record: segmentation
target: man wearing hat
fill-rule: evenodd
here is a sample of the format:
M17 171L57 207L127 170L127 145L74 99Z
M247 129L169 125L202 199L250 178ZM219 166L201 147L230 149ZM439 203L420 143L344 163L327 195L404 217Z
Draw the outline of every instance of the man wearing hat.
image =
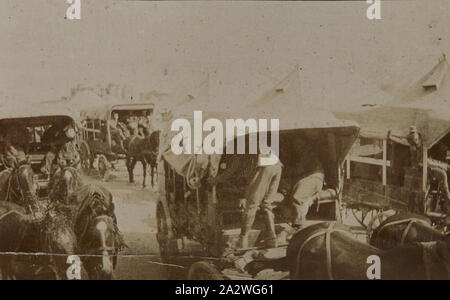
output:
M113 117L113 118L110 122L110 127L111 137L113 141L114 141L119 149L120 152L121 150L124 154L126 152L124 146L124 142L126 138L126 136L124 132L124 127L119 120L119 114L114 112Z
M29 140L30 140L29 133L25 127L20 124L15 124L8 128L5 138L5 146L3 159L6 166L10 168L15 168L24 163L26 163L30 160L26 154L26 150Z
M448 204L450 205L450 193L448 179L449 164L450 158L450 153L448 150L448 145L441 144L442 149L439 152L446 154L447 163L440 160L443 159L443 155L439 155L439 161L435 159L429 157L427 160L427 166L429 170L431 176L437 179L442 190L444 196ZM423 156L422 143L422 138L415 125L410 127L409 133L406 138L406 142L405 143L404 138L397 136L392 135L390 131L388 134L388 139L401 144L409 146L410 151L411 165L414 168L419 168L424 166L422 160Z
M77 149L75 140L76 134L76 128L74 124L68 124L55 134L53 143L51 141L51 150L45 155L41 171L45 174L49 175L50 177L57 172L57 170L64 167L69 166L77 168L81 160Z

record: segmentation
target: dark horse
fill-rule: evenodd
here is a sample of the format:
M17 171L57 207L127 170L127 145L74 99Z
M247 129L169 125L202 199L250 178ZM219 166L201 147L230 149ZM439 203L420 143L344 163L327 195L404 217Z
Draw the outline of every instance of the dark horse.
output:
M409 213L401 213L396 215L389 217L378 226L373 232L370 238L370 244L381 249L389 249L400 245L421 242L431 242L445 239L446 234L433 228L429 219L423 216Z
M290 271L291 279L348 279L352 280L361 279L366 279L369 266L368 258L373 255L379 256L381 263L380 268L380 278L384 280L400 279L405 280L436 279L450 279L450 241L448 237L443 241L428 243L419 243L401 246L388 250L381 250L357 240L345 226L336 224L332 222L324 222L307 227L296 233L292 238L288 248L285 262Z
M40 217L36 215L42 215L42 209L37 196L33 170L29 163L24 163L13 169L7 169L0 174L0 199L5 200L0 202L0 252L9 252L13 255L2 256L2 276L8 278L16 278L20 273L17 266L20 257L28 265L34 264L42 267L46 266L52 270L56 278L63 278L67 266L64 260L64 254L70 255L75 253L76 239L70 227L65 224L64 219L58 216L50 216L50 210ZM32 256L28 255L20 256L16 253L35 253ZM36 255L35 251L40 252L45 255Z
M118 252L126 246L117 225L117 221L113 201L113 197L110 191L103 187L90 184L84 185L78 170L71 168L67 168L54 175L57 176L51 180L53 181L50 197L57 207L60 213L69 217L74 231L78 241L78 249L83 256L82 259L83 265L91 279L112 279L112 272L116 265ZM107 226L99 225L101 220Z
M145 189L146 185L147 165L149 164L151 168L151 186L154 187L154 180L156 171L158 154L159 154L160 131L158 129L150 134L146 128L144 131L145 138L135 135L128 138L126 142L127 154L126 165L128 170L130 183L134 183L134 169L138 160L141 162L143 167L143 186Z
M48 279L48 275L53 274L52 279L66 279L67 261L67 257L76 253L76 249L77 241L74 233L66 218L48 212L44 218L37 219L29 214L26 214L26 210L22 207L13 203L7 202L0 202L0 252L9 254L0 256L0 262L1 274L3 279L17 279L18 277L22 279L32 279L39 275L43 275Z
M38 211L37 185L34 178L34 173L30 164L23 164L15 168L3 170L0 174L0 201L5 201L14 203L24 207L27 213L32 213Z

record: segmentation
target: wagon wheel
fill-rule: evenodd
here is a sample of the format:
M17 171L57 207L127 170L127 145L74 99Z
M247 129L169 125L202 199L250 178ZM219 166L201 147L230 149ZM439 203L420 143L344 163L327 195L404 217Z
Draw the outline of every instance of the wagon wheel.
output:
M91 154L89 146L85 141L81 141L79 145L79 149L81 162L82 171L87 175L88 175L92 165L91 156Z
M109 179L110 171L111 168L109 163L107 159L104 155L100 155L98 159L98 170L100 178L104 181L106 181Z
M157 216L157 240L159 244L161 257L163 258L169 254L169 233L166 215L164 208L161 202L157 204L156 218Z
M367 227L367 242L369 243L374 230L388 218L396 214L396 212L391 210L387 210L389 211L382 211L376 214L371 219Z
M190 280L224 280L224 276L219 272L215 266L208 262L204 261L200 261L193 264L189 269L187 279Z

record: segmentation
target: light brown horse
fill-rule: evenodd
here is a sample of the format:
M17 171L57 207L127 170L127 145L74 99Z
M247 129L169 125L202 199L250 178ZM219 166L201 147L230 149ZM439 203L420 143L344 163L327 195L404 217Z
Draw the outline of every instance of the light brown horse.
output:
M155 179L157 164L157 159L159 154L160 130L155 131L150 134L145 127L144 132L145 137L141 137L137 135L135 135L127 139L125 143L127 149L127 153L126 164L129 175L129 182L134 184L134 169L138 160L141 162L143 167L143 186L145 189L146 185L147 165L150 165L151 171L151 186L154 187L155 183Z
M381 250L357 240L346 227L330 222L325 222L310 226L296 233L293 237L287 249L286 261L290 269L291 279L326 279L368 280L367 273L370 264L367 259L376 254L380 259L380 276L382 280L393 280L450 279L450 240L447 236L446 240L429 243L420 243L402 246L387 250Z

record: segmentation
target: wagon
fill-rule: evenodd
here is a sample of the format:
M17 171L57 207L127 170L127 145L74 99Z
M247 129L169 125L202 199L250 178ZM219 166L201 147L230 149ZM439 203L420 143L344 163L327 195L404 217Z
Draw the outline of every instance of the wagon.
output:
M170 137L166 141L166 149L158 166L158 179L160 198L157 205L157 239L159 243L162 261L167 263L169 272L176 278L201 279L282 279L289 276L288 264L284 261L289 238L296 230L289 223L278 208L283 204L284 195L279 191L274 210L278 247L268 249L261 243L263 227L258 217L251 231L248 248L240 248L238 243L242 221L242 212L239 206L239 199L232 191L222 190L217 186L210 186L207 182L207 178L216 176L222 172L226 155L186 154L175 155L170 148ZM332 115L302 110L302 114L295 118L285 119L286 115L270 114L260 112L232 114L210 112L203 115L204 119L215 118L225 122L225 118L280 118L280 153L290 149L283 149L283 142L296 135L309 140L316 148L326 167L326 188L336 191L333 195L314 204L311 208L307 217L309 223L330 220L340 221L340 204L342 193L342 169L344 160L359 132L359 127L355 122L337 120ZM192 116L185 115L180 117L191 120ZM283 164L289 164L280 155L280 159ZM264 132L260 130L259 135Z
M148 111L154 112L154 103L121 104L107 103L108 104L95 105L81 110L80 115L82 127L81 128L80 154L83 171L88 175L93 168L96 161L95 167L98 171L101 178L105 180L108 179L110 171L120 159L124 159L126 155L124 151L114 144L111 134L110 124L116 112L119 116L119 122L126 123L127 115L132 114L136 115Z
M450 143L450 115L447 102L439 105L423 102L410 103L410 104L383 106L356 113L349 113L337 114L343 118L355 120L361 124L361 134L346 159L345 187L343 201L345 206L350 209L360 224L370 232L372 227L383 221L390 213L410 212L427 216L437 223L444 220L446 213L442 207L443 203L442 191L437 181L431 174L427 164L428 158L439 160L445 160L440 153L441 146L448 147ZM416 128L422 139L422 157L423 167L416 168L408 164L409 148L406 138L410 132L410 128Z
M63 128L68 124L79 125L79 121L78 114L62 103L54 103L50 104L41 104L38 106L28 106L19 104L15 104L9 107L3 106L0 111L0 135L4 136L6 130L12 126L16 126L20 124L24 126L28 132L27 150L27 154L30 158L36 181L38 184L38 195L42 198L48 197L48 190L49 176L41 171L41 168L45 154L49 151L54 143L51 133L52 129ZM1 147L3 150L5 141L1 140ZM1 162L0 169L7 167Z

